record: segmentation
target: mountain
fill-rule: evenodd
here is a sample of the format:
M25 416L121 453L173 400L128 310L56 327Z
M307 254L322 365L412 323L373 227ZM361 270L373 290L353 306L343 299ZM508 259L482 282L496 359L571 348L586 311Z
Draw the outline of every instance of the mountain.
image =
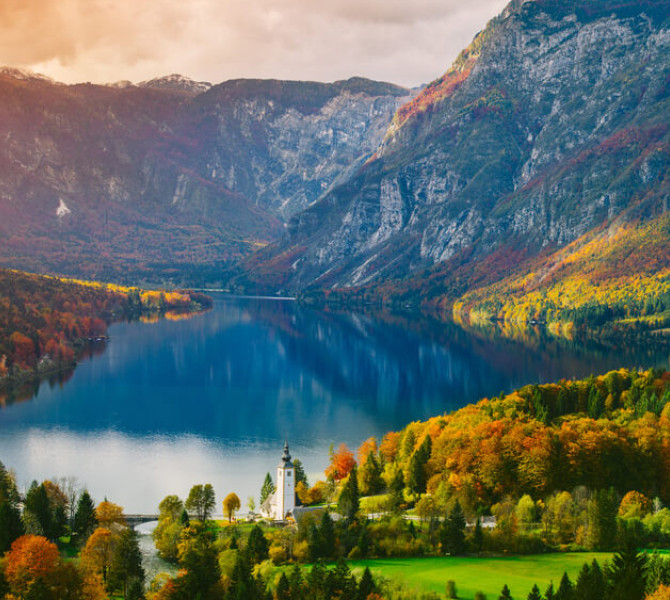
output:
M174 75L141 84L65 85L11 68L0 71L0 226L0 263L6 266L116 281L161 280L195 283L216 281L223 269L282 234L284 218L312 202L373 153L395 111L411 94L401 87L359 79L330 83L235 80L212 86Z
M666 0L515 0L466 47L449 70L398 110L377 152L349 179L290 221L285 238L249 259L236 282L247 289L306 291L313 296L344 301L375 299L448 306L467 292L484 288L513 275L520 281L532 273L548 274L557 264L557 253L568 254L598 234L619 244L626 241L625 231L643 232L669 209L670 183L670 3ZM654 274L670 267L667 233L654 257Z

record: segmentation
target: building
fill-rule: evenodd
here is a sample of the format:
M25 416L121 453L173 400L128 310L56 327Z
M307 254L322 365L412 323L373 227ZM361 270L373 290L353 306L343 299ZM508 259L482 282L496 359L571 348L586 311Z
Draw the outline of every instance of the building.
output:
M286 442L280 464L277 467L277 473L275 487L275 492L269 496L260 508L261 514L264 517L279 521L283 521L289 516L291 516L296 506L295 477L295 468L290 457L288 442Z

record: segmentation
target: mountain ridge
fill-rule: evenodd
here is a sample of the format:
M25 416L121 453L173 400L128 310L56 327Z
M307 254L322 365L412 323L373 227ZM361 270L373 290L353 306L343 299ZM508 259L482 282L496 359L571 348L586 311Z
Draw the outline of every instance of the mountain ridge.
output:
M202 91L185 89L182 76L168 76L155 85L65 85L10 69L0 72L0 115L5 143L0 150L0 234L5 242L0 250L0 265L116 281L136 279L196 283L220 281L220 273L254 249L279 237L285 217L309 204L375 149L396 107L412 92L398 86L355 79L329 84L278 81L262 84L249 80L225 82Z
M252 288L262 282L267 291L297 291L342 299L371 298L401 302L448 304L470 289L495 282L523 263L558 250L595 228L616 222L643 221L663 213L667 204L670 137L667 125L670 72L665 57L670 45L669 2L557 2L530 0L512 3L482 31L443 77L428 85L419 95L399 110L378 151L351 179L290 221L285 238L249 260L235 282ZM272 273L277 265L284 265L285 271Z

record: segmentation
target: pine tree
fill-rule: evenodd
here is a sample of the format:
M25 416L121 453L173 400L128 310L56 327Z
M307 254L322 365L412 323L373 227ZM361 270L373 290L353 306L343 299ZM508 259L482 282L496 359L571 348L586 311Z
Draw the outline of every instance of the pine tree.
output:
M510 590L507 584L504 584L504 585L498 598L498 600L513 600Z
M569 577L566 572L564 572L555 595L555 600L575 600L574 587Z
M453 508L444 523L441 539L444 552L454 555L459 555L464 553L465 549L465 531L466 523L460 503L457 500Z
M358 600L366 600L368 596L376 591L376 587L370 571L369 567L366 567L364 572L359 582L358 589Z
M285 573L283 571L277 584L276 595L276 600L291 600L290 585Z
M307 487L309 487L308 481L303 465L302 467L302 462L298 459L293 459L293 463L295 471L295 485L296 485L302 482ZM269 476L269 472L267 475Z
M329 558L335 555L336 547L334 525L328 509L323 513L319 529L319 535L323 544L323 555L325 558Z
M473 533L472 540L473 548L475 552L479 553L482 551L484 539L483 536L483 530L481 524L481 519L479 516L476 521Z
M625 548L614 556L612 560L612 564L609 571L610 591L610 598L620 600L642 600L645 595L647 577L646 573L647 561L646 555L642 553L638 553L634 545L628 543Z
M300 600L302 597L302 588L303 584L302 571L299 565L295 564L291 570L289 576L289 580L290 594L291 600Z
M269 545L259 525L255 525L252 529L247 540L246 557L250 564L255 564L267 559L269 555Z
M260 506L262 507L265 502L276 490L271 476L269 472L266 474L264 482L261 488L260 495Z
M145 575L142 565L142 556L139 547L138 533L135 530L128 528L121 532L118 542L115 547L110 566L109 573L109 580L113 589L122 588L124 598L128 598L129 585L133 580L137 580L143 584Z
M24 533L24 529L19 509L12 505L7 500L0 503L0 555L9 550L12 543Z
M527 597L527 600L542 600L542 597L539 588L536 583L534 585Z
M356 466L354 465L342 490L338 499L338 512L346 518L349 522L353 521L359 509L359 496L357 472Z
M426 492L427 475L426 470L426 465L430 457L432 449L432 444L430 436L426 435L422 443L416 451L411 456L409 465L408 486L412 493L417 494L421 494Z
M545 592L545 600L555 600L556 598L556 594L553 587L553 582L550 582Z
M73 532L76 543L80 546L82 546L97 526L97 521L94 503L87 490L84 490L79 497L75 514L73 528Z

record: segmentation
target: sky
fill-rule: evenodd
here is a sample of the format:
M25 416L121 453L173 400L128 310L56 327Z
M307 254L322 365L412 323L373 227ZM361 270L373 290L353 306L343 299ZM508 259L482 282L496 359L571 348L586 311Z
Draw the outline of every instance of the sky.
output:
M215 83L235 78L265 78L332 81L357 75L414 87L439 77L479 30L506 5L503 0L0 0L0 65L30 69L67 83L83 82L104 83L126 80L137 82L173 73Z

